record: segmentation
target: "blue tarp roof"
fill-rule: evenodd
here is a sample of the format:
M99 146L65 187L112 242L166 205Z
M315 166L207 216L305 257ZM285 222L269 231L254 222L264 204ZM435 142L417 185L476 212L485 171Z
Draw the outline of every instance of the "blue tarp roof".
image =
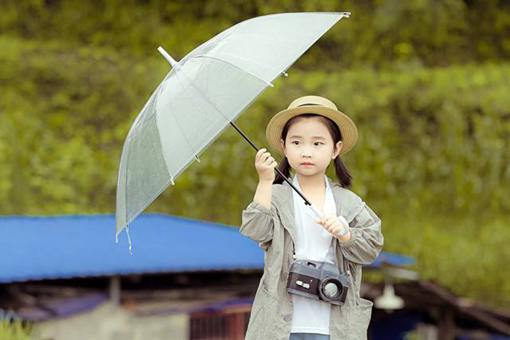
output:
M263 269L263 252L256 243L240 234L237 227L159 214L143 214L130 225L130 233L133 244L133 255L129 255L126 233L119 235L119 243L115 243L115 220L113 215L84 215L37 217L12 216L0 217L0 248L3 255L0 260L0 283L35 280L134 274L249 269ZM393 254L383 253L373 266L379 266L382 262L394 265L410 264L413 260L407 257Z

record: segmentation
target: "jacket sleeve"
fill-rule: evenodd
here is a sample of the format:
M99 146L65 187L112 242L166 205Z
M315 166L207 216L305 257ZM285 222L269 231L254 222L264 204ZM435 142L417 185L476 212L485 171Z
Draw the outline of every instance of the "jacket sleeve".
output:
M377 257L381 251L384 243L384 239L381 230L381 220L363 201L359 200L360 204L356 207L348 218L351 237L348 241L343 242L339 240L341 251L345 259L351 262L363 265L371 264Z
M274 222L271 210L256 202L252 201L242 213L242 223L240 229L240 233L259 243L259 246L265 250L269 247L273 237Z

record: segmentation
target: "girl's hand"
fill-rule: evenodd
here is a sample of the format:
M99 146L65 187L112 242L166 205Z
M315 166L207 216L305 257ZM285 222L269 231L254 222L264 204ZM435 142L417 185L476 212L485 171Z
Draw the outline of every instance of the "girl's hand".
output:
M330 233L335 237L343 241L347 241L350 239L351 235L349 230L349 226L347 222L343 216L329 216L315 221L322 226ZM341 236L345 231L347 229L347 233Z
M274 159L269 152L268 153L264 147L257 152L255 160L255 167L258 173L260 181L264 181L273 182L275 179L275 170L274 170L277 165L276 161Z

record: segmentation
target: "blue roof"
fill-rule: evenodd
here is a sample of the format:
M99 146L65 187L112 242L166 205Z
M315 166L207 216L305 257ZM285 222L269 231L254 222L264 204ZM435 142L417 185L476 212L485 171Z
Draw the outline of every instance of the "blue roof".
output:
M129 254L126 233L119 235L119 242L115 243L115 222L114 215L81 215L38 217L9 216L0 218L0 248L4 255L0 261L0 283L35 280L152 273L191 272L204 271L250 269L263 269L264 253L255 242L240 234L238 228L220 224L160 214L145 214L138 217L130 226L130 235L133 242L133 255ZM388 257L383 262L388 263Z
M381 252L374 262L369 265L372 267L380 267L384 265L397 266L403 266L415 264L415 260L411 257L403 255L393 253L385 252Z

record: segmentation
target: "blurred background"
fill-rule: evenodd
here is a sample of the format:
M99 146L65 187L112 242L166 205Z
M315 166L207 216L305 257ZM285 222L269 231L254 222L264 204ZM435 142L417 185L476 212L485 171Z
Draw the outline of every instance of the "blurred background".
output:
M0 0L0 215L112 214L115 210L116 181L121 149L131 123L170 67L155 49L161 45L177 60L214 35L240 21L265 14L302 11L350 11L352 17L340 21L288 70L289 77L276 80L237 121L238 126L260 147L265 146L265 126L271 117L301 95L314 94L327 96L356 122L361 137L356 147L343 158L353 177L353 191L362 197L382 219L386 251L404 254L417 260L413 268L423 280L431 280L459 296L484 303L487 307L507 311L510 307L510 282L508 274L510 227L510 1L443 0L281 1L255 0L209 1L116 1ZM182 176L150 206L149 211L236 226L240 225L242 209L252 200L258 179L254 166L254 150L232 129L227 129ZM380 282L380 275L368 273L364 280Z

